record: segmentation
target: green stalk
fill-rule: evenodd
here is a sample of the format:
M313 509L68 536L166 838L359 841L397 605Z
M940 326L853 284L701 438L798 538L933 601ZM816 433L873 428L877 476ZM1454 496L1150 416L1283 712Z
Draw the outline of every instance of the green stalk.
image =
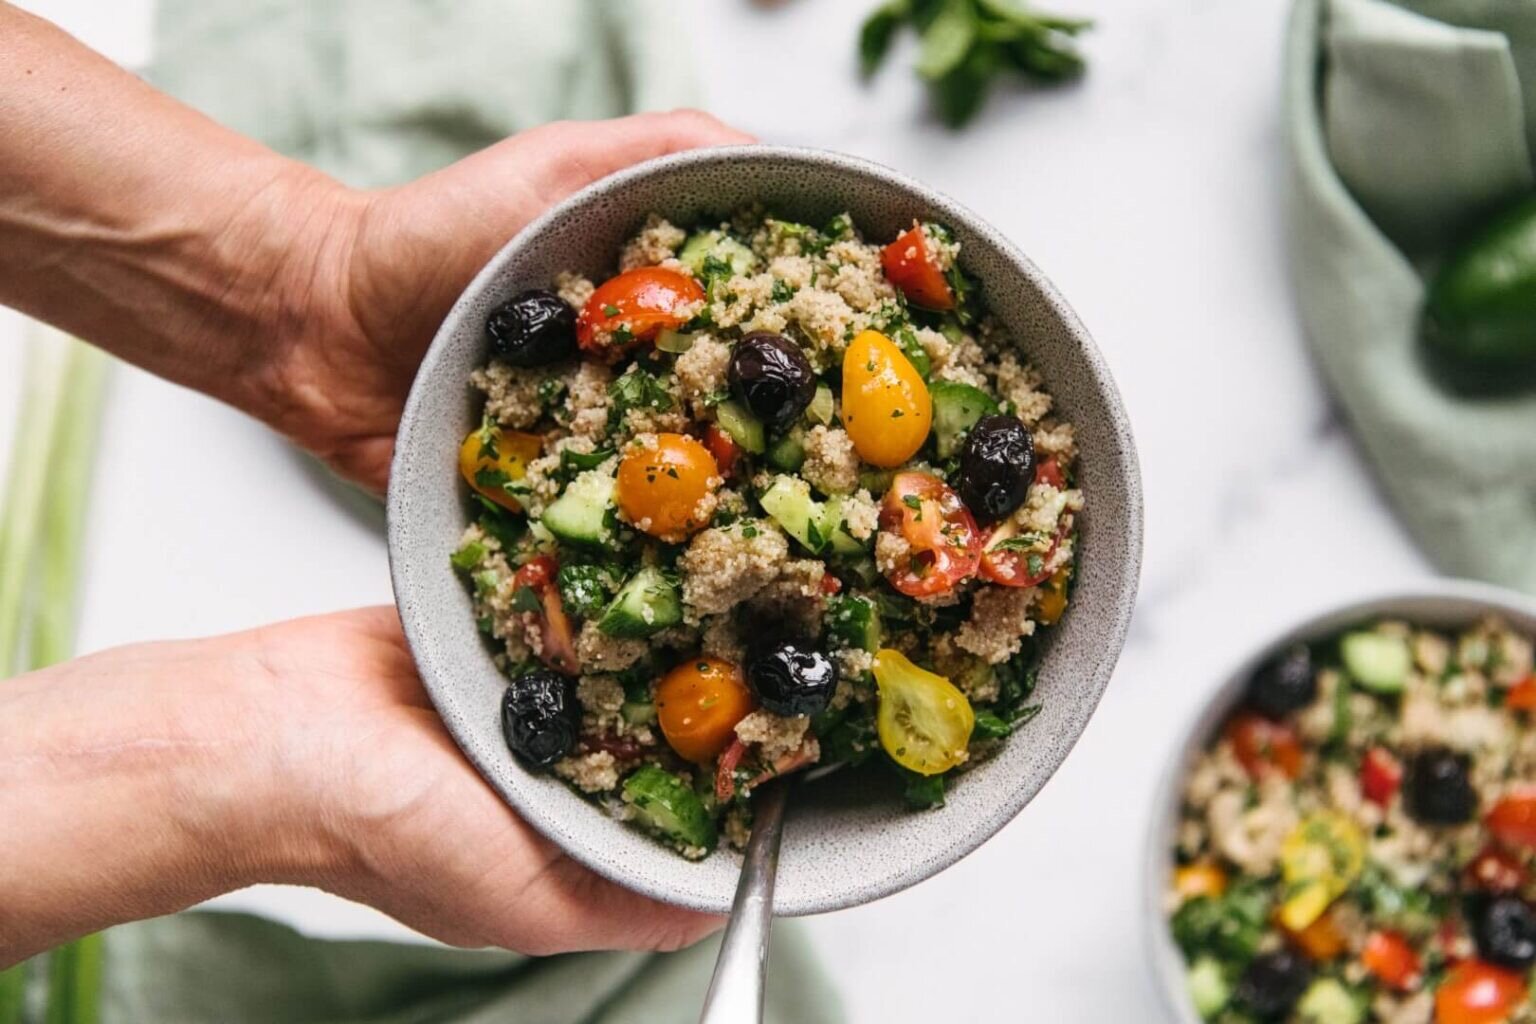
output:
M21 1021L26 985L25 964L20 964L0 972L0 1022L7 1024L15 1024Z
M102 966L102 934L93 934L53 951L49 959L49 985L46 1024L95 1024L99 1021Z

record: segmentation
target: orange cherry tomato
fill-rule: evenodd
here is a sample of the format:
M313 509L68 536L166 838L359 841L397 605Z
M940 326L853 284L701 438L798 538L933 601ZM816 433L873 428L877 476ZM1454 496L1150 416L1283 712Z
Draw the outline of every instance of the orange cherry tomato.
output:
M564 612L561 598L555 581L558 564L551 555L539 555L517 569L513 578L514 593L526 587L538 601L541 610L519 612L519 617L530 636L530 646L535 646L535 652L542 662L552 669L568 675L578 675L579 661L575 653L574 634L570 621ZM532 642L536 633L537 643Z
M1331 912L1326 912L1310 924L1298 931L1291 930L1279 925L1294 946L1314 961L1324 961L1335 959L1347 950L1347 940L1339 928Z
M504 430L488 424L469 433L461 446L459 462L461 473L470 487L489 500L513 512L521 512L521 505L505 488L506 484L522 480L526 474L526 464L537 457L542 445L541 437L533 434Z
M1513 710L1529 712L1536 712L1536 674L1527 677L1510 689L1506 695L1505 706Z
M702 287L687 274L664 267L641 267L618 274L598 287L578 314L576 329L578 344L584 351L615 359L642 343L652 341L661 330L682 325L692 318L705 297Z
M740 668L719 658L700 656L675 666L658 683L655 696L658 723L669 744L682 758L697 763L706 763L720 753L735 739L734 727L753 710L753 699L743 680Z
M1452 967L1435 994L1435 1024L1503 1024L1526 997L1526 984L1521 974L1476 960L1467 960Z
M717 463L721 477L733 478L739 460L742 456L742 448L715 423L709 423L705 429L704 443Z
M1225 891L1228 879L1226 873L1220 866L1208 861L1201 861L1179 867L1175 872L1173 885L1174 891L1181 901L1187 901L1199 897L1220 897Z
M911 548L905 563L887 571L887 579L899 592L915 598L943 594L976 573L980 557L980 533L972 515L956 492L930 473L906 472L896 475L882 503L879 515L879 529L900 535Z
M1363 794L1369 800L1383 807L1387 806L1399 788L1403 778L1403 766L1389 751L1379 747L1368 750L1361 761L1360 782Z
M1528 874L1522 863L1509 853L1491 845L1484 849L1469 862L1463 873L1464 884L1470 888L1492 893L1512 893L1521 890L1528 880Z
M1257 779L1272 770L1278 770L1287 778L1294 779L1301 774L1304 764L1304 753L1295 732L1284 724L1272 721L1252 712L1244 711L1237 714L1228 722L1225 732L1227 737L1232 743L1236 757L1251 777Z
M712 494L722 481L717 463L703 444L686 434L664 433L657 436L655 447L633 446L619 463L616 484L616 502L628 519L645 533L671 543L679 543L692 533L706 525L713 513Z
M1494 837L1507 846L1518 848L1536 849L1536 787L1524 786L1511 791L1498 801L1488 813L1485 823Z
M1393 931L1373 931L1369 936L1361 952L1361 963L1386 986L1401 991L1415 987L1422 978L1421 960L1404 937Z
M919 451L930 431L932 422L932 401L927 386L912 363L891 339L876 331L866 330L855 336L845 351L842 368L842 422L861 459L878 467L895 469Z
M909 229L882 250L882 263L887 279L915 305L944 312L955 307L954 295L943 273L929 251L926 236L920 224Z

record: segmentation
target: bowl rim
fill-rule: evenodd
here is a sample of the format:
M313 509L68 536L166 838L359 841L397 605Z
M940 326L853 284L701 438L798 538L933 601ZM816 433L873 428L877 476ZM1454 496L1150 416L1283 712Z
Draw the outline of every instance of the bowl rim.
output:
M1092 674L1078 680L1075 699L1060 731L1072 736L1046 772L1011 790L992 805L990 813L968 818L954 841L937 855L908 861L901 870L837 893L780 901L775 910L780 917L816 914L857 906L902 891L954 865L1007 825L1058 772L1096 711L1116 667L1134 612L1143 556L1144 508L1140 466L1133 432L1120 392L1093 338L1053 284L1017 246L987 220L944 193L877 162L836 151L810 147L752 144L694 149L656 157L597 180L555 204L513 236L471 280L447 314L424 355L404 407L397 439L406 436L408 426L423 416L431 380L474 296L488 289L527 243L598 193L620 191L628 184L700 165L766 161L798 163L813 171L846 170L919 197L936 215L981 237L1039 291L1040 301L1073 340L1091 392L1102 402L1108 435L1120 441L1116 475L1126 509L1126 527L1112 543L1123 555L1119 573L1105 582L1116 590L1101 626L1100 648L1105 652ZM706 913L727 914L733 894L724 892L720 898L665 890L640 870L601 858L585 844L569 842L557 819L536 801L513 797L471 756L458 724L445 718L445 725L466 757L525 822L581 864L614 883L664 902ZM418 652L428 649L419 640L428 623L404 611L402 542L402 463L410 457L406 446L396 444L386 502L390 577L407 642L425 682L427 671Z
M1215 678L1182 729L1178 731L1171 755L1161 769L1144 842L1141 885L1148 965L1166 1008L1180 1024L1203 1024L1191 1004L1185 987L1186 961L1173 941L1163 901L1173 863L1173 831L1180 807L1182 783L1194 759L1217 724L1237 705L1248 677L1262 659L1285 644L1331 633L1352 621L1403 614L1403 605L1424 602L1444 602L1464 606L1468 622L1483 614L1509 614L1536 621L1536 598L1495 584L1471 580L1430 577L1388 586L1377 585L1361 589L1299 619L1290 618L1264 632L1263 637ZM1461 622L1459 611L1447 617Z

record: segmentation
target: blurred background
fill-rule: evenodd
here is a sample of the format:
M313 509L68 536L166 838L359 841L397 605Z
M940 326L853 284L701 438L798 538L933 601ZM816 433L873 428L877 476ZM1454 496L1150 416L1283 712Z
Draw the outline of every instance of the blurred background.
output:
M1386 506L1304 348L1285 267L1280 96L1285 0L1061 0L1062 12L1096 19L1082 43L1090 67L1082 82L1047 91L1003 83L970 126L955 132L935 120L911 66L917 44L905 33L881 72L861 82L854 41L872 0L681 0L693 30L675 59L695 62L707 110L767 141L835 148L882 162L945 191L1003 229L1053 280L1095 336L1121 386L1136 430L1147 495L1147 549L1139 606L1124 657L1098 714L1064 768L1026 812L975 854L931 881L874 905L811 920L814 944L856 1022L1024 1019L1059 1023L1162 1020L1143 949L1142 850L1152 792L1182 724L1230 666L1275 628L1337 598L1431 571ZM151 638L199 635L392 598L378 513L341 502L315 470L252 420L124 366L113 377L90 521L80 650ZM153 0L20 0L112 58L135 68L151 59ZM269 913L315 936L402 936L403 929L373 912L312 891L266 888L229 895L218 904ZM21 318L0 309L0 409L15 408ZM9 417L0 417L0 452L8 446Z

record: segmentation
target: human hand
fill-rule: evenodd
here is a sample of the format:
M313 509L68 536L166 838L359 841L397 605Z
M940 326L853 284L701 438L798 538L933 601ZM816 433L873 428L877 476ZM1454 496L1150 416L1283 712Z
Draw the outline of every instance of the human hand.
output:
M596 122L563 122L531 129L406 186L374 193L344 192L330 200L341 213L314 220L323 235L313 244L326 255L306 283L310 325L288 337L272 380L271 421L346 477L377 491L384 487L401 409L421 358L439 323L472 277L506 241L553 204L591 182L643 160L686 149L755 141L698 111L677 111Z
M717 927L719 919L652 902L588 872L519 819L466 762L425 698L392 609L374 608L290 622L225 637L118 649L5 682L0 695L0 849L0 967L111 923L168 913L226 891L263 881L313 885L372 905L430 936L457 945L502 947L538 955L578 949L673 949L692 943Z

